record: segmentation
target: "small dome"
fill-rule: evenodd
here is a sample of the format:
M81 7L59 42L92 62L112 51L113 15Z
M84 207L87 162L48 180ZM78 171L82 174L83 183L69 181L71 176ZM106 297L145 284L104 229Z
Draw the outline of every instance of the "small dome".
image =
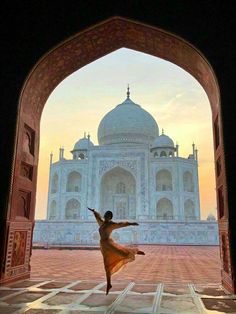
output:
M98 132L98 140L100 145L114 144L129 143L150 143L159 135L159 131L158 126L155 120L146 110L142 109L140 105L134 103L129 97L129 91L128 89L127 98L123 103L118 105L104 116L99 125Z
M74 146L73 151L78 150L86 150L95 145L90 141L90 139L86 137L85 137L76 142Z
M207 218L208 221L216 221L216 219L214 215L213 214L209 214Z
M162 134L156 138L152 144L152 148L174 148L174 143L172 139L166 135L164 134Z

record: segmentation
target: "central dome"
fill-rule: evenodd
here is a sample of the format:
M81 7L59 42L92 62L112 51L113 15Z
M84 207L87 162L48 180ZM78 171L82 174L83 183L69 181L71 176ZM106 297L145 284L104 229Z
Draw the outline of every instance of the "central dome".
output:
M118 105L112 110L105 115L101 121L98 128L98 140L100 145L118 144L129 143L142 143L149 144L159 135L159 131L157 123L154 119L146 110L142 109L140 105L134 103L129 97L129 90L127 94L127 99L122 103Z

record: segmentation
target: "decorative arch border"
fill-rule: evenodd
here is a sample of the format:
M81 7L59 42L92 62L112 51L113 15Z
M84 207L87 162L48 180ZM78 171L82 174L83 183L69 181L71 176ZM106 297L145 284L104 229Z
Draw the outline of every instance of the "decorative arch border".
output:
M41 58L29 74L25 82L19 99L13 164L9 202L5 226L4 252L5 260L0 276L0 284L30 277L30 259L31 241L34 222L36 187L37 172L39 149L39 133L40 119L46 100L57 85L70 74L93 61L120 48L124 47L146 53L169 61L181 67L197 79L207 93L211 105L213 126L215 158L215 162L220 172L216 174L216 183L220 239L224 236L224 243L220 242L221 248L221 256L228 256L227 262L222 269L222 281L224 286L234 293L236 289L235 270L231 257L230 238L228 223L228 207L224 152L223 133L221 118L220 92L215 74L207 59L192 45L178 36L162 29L120 17L113 17L76 34L55 47ZM25 247L25 259L23 264L15 265L13 260L13 246L10 242L18 230L25 230L27 234L27 241ZM25 206L24 211L29 213L27 217L17 217L17 211L21 197L25 198ZM22 167L27 167L28 171L22 171ZM24 145L28 147L26 152L24 149ZM26 241L23 235L21 241Z
M112 166L111 167L106 169L99 178L99 204L101 201L102 183L102 181L106 175L113 171L113 170L117 169L121 169L125 171L132 176L133 179L135 183L135 194L137 194L137 178L135 174L135 173L132 172L132 169L126 166L122 165L122 166L118 164L116 165L112 164Z
M111 170L114 168L118 167L122 168L127 171L132 173L135 178L137 177L137 160L119 160L113 159L115 160L103 160L99 162L99 176L103 176L106 172Z
M109 168L105 169L107 170L105 171L101 174L99 178L100 182L101 183L104 177L105 176L110 172L111 172L116 169L121 169L129 173L133 178L136 184L137 184L137 179L135 173L128 167L124 165L121 166L117 164L118 165L113 165Z

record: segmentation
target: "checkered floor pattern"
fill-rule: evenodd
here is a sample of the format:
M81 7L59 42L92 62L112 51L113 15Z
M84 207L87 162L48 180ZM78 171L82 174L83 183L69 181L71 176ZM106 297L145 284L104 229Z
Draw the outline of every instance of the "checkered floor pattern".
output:
M18 314L22 313L33 314L53 313L88 314L111 313L122 314L135 313L146 314L153 313L164 314L184 313L188 314L203 313L236 313L236 295L229 295L220 285L214 284L209 285L191 284L175 284L156 282L154 283L114 281L113 286L108 296L105 295L106 282L100 281L86 281L82 280L70 281L44 280L26 280L0 288L0 314Z

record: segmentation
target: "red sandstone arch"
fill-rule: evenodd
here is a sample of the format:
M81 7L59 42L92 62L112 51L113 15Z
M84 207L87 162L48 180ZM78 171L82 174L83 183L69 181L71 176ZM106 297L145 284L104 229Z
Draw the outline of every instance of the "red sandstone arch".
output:
M233 292L236 287L233 277L231 259L229 247L228 214L227 189L225 175L225 169L224 152L222 132L220 94L218 84L213 69L204 56L193 46L182 38L161 29L119 17L114 17L79 33L60 44L42 57L29 74L22 89L19 101L17 126L15 142L14 162L7 221L5 225L5 252L6 260L1 272L0 283L7 282L29 277L30 273L30 257L32 233L34 221L36 184L39 147L39 137L40 117L46 101L52 91L62 80L75 71L95 60L111 52L123 47L143 52L169 61L183 68L198 80L207 93L211 106L212 111L215 157L217 167L216 180L220 237L221 249L221 256L224 256L224 266L222 270L222 280L225 287ZM21 252L15 252L14 241L20 241ZM15 260L14 257L20 254L25 258Z

